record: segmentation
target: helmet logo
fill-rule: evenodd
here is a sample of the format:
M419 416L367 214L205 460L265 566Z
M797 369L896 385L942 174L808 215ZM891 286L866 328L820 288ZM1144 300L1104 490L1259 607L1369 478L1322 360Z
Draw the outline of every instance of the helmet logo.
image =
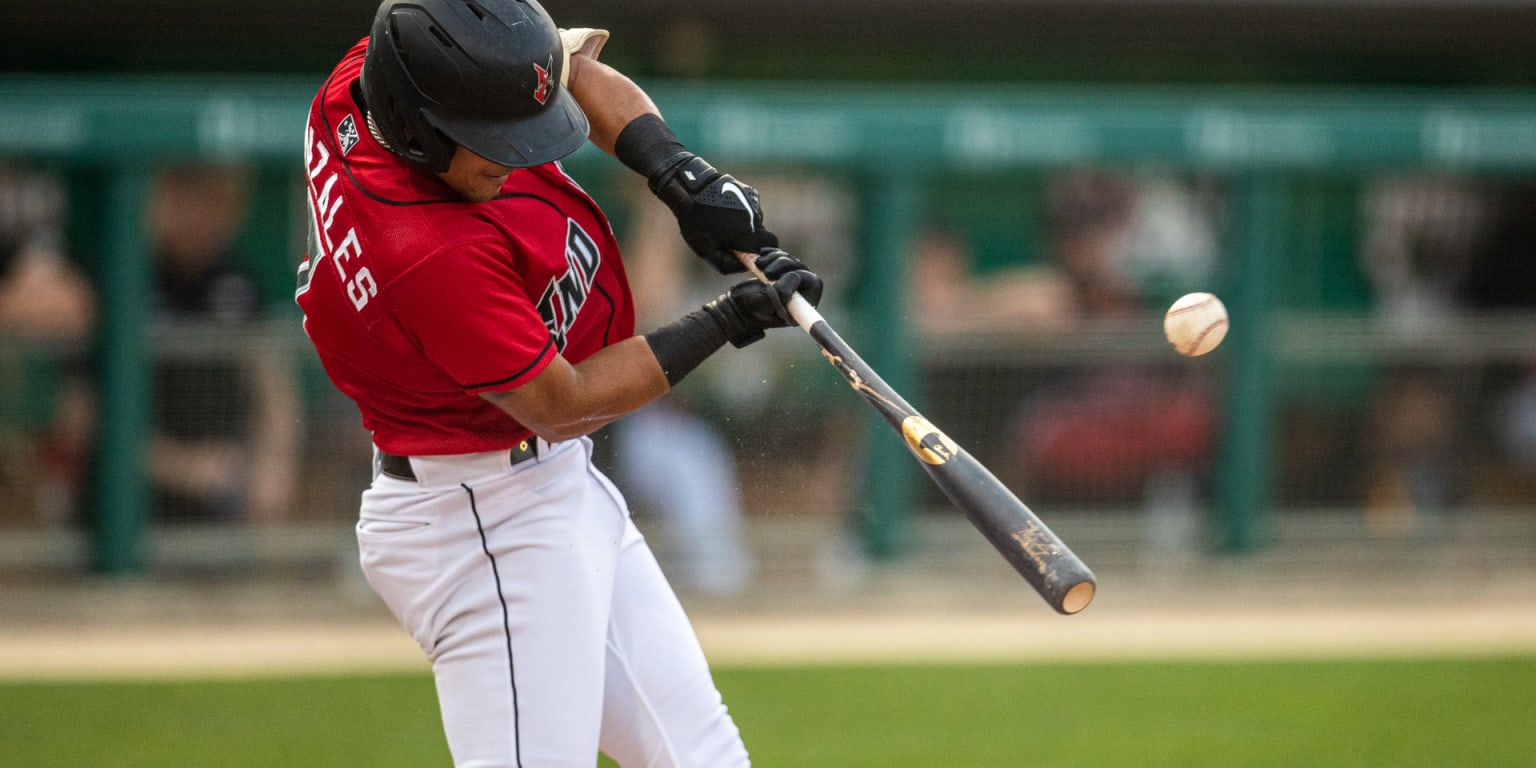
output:
M533 64L537 77L537 85L533 94L534 99L541 105L545 104L550 93L552 84L551 72L553 61L551 55L545 67Z

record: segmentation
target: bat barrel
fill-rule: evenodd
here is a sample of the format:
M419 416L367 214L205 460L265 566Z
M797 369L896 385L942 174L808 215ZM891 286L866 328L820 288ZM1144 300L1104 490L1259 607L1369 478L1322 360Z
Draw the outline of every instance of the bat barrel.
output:
M1060 614L1074 614L1086 608L1096 594L1096 581L1091 571L1041 520L976 459L955 444L894 391L825 321L818 321L808 331L849 384L898 431L931 478L1022 577Z
M1096 577L1082 560L1022 502L969 453L958 450L941 464L923 463L930 477L1015 570L1059 613L1070 615L1085 609L1096 595Z
M818 343L827 358L851 386L897 430L933 480L1026 581L1060 614L1073 614L1085 609L1097 593L1093 573L1040 519L979 462L941 433L887 384L822 318L806 299L795 294L786 307L794 321ZM737 253L744 265L761 280L768 280L755 266L753 254Z

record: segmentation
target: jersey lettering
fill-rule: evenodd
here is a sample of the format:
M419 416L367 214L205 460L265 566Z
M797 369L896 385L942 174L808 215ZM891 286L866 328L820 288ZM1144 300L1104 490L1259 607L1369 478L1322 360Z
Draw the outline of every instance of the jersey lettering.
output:
M557 348L563 351L566 343L566 337L577 315L589 296L601 262L601 256L597 243L573 220L567 218L567 235L565 249L566 271L550 281L537 303L538 312L555 340Z
M365 307L370 298L377 295L377 284L367 267L362 267L354 276L351 281L347 283L347 292L356 309L360 311Z
M332 156L322 141L316 140L313 128L309 126L306 130L305 159L309 205L307 211L310 226L307 254L299 269L296 296L306 292L318 264L329 257L348 296L357 310L361 312L378 292L377 283L365 265L357 267L352 273L352 261L361 259L362 247L354 227L348 227L337 242L335 228L337 215L345 199L336 191L341 172L331 162Z
M297 271L296 297L307 293L312 276L312 268L320 253L320 234L312 206L305 206L309 228L307 235L306 253ZM329 154L323 143L314 142L314 132L312 126L307 126L303 154L307 180L311 182L323 169Z
M334 222L335 216L343 201L339 195L332 202L331 195L334 187L340 175L332 172L321 191L316 204L318 209L325 212L324 220L321 224L323 230L328 230Z

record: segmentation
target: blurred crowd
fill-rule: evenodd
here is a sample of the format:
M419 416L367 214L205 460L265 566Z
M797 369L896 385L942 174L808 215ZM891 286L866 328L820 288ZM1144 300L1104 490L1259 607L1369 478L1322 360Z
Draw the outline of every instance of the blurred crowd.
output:
M144 469L154 525L266 525L296 519L341 519L350 512L352 486L336 476L365 471L366 437L343 402L306 378L307 361L270 332L298 327L287 295L270 287L295 254L252 247L250 228L258 169L220 163L158 168L146 190L142 229L152 266L146 312L152 386ZM1224 289L1232 256L1220 181L1194 175L1081 167L1042 176L1021 219L1033 228L999 252L937 195L907 251L908 322L921 350L968 338L1069 338L1085 329L1145 334L1180 292ZM792 477L806 486L805 503L821 514L848 514L862 479L861 456L842 447L859 429L859 407L803 339L769 339L776 352L705 371L664 401L617 425L602 446L641 516L673 510L649 523L678 543L670 567L680 584L726 593L750 586L757 566L742 523L751 510L743 502L751 485ZM962 423L944 426L1026 496L1088 504L1206 508L1221 451L1223 354L1197 360L1147 358L1044 364L1021 360L946 361L912 397ZM1360 508L1381 531L1408 530L1416 519L1471 503L1532 503L1536 487L1536 349L1523 359L1385 354L1362 363L1352 409L1309 420L1308 390L1281 407L1281 502ZM44 528L90 523L101 404L95 360L107 276L94 273L98 242L70 239L79 199L62 170L0 167L0 525ZM1345 309L1372 321L1384 339L1426 337L1471 318L1536 311L1536 188L1453 176L1370 179L1358 187L1351 262L1328 264L1333 280L1358 284L1363 300ZM877 267L859 249L858 190L842 180L784 173L760 183L776 232L828 280L824 314L847 322L859 312L861 270ZM618 216L644 326L719 292L713 275L697 274L659 208L636 203ZM768 422L780 446L742 454L735 437ZM1006 379L997 390L954 390L966 377ZM791 454L815 472L778 472ZM317 480L339 488L330 498L307 491ZM1342 463L1355 471L1330 475L1312 465Z
M1511 358L1503 348L1486 355L1452 334L1448 344L1436 336L1502 319L1519 324L1536 306L1536 195L1529 186L1456 177L1395 176L1370 179L1359 188L1350 263L1309 265L1288 252L1281 268L1325 282L1359 284L1360 302L1298 310L1347 314L1358 306L1378 344L1339 378L1361 380L1353 390L1316 386L1334 374L1301 366L1290 372L1278 406L1281 503L1363 509L1376 531L1409 532L1417 520L1473 504L1530 504L1536 412L1536 349ZM1184 291L1222 291L1229 276L1221 194L1211 180L1090 168L1055 175L1044 182L1039 215L1042 235L1021 245L1015 262L983 269L964 233L940 219L917 238L910 281L918 328L933 346L978 333L1035 339L1120 325L1132 332L1155 328L1164 307ZM1171 488L1179 504L1199 503L1219 465L1221 353L1210 360L1131 364L1111 358L1086 364L1014 366L1013 377L1029 380L1013 403L982 417L1008 426L993 430L996 460L1015 484L1036 497L1166 506ZM1315 408L1326 424L1310 435L1305 426ZM1329 465L1331 474L1308 473L1299 465Z
M255 265L238 253L239 236L246 221L252 182L249 169L233 165L189 164L162 167L148 183L142 221L150 279L145 311L151 385L147 439L142 462L149 494L148 508L155 522L173 524L275 521L291 513L300 450L295 376L290 356L260 341L271 309L253 273ZM66 240L70 199L63 177L55 172L0 171L0 347L6 372L5 455L0 465L7 491L2 517L8 524L73 525L88 523L94 510L92 474L101 401L96 362L100 293L111 277L89 274Z

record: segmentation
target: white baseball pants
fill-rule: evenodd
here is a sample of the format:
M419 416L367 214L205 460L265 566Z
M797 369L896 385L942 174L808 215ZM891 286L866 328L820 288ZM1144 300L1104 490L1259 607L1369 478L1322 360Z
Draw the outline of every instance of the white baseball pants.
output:
M357 533L363 570L370 584L431 660L448 745L458 768L592 768L599 749L626 768L725 768L749 765L746 749L716 687L692 628L617 490L591 463L591 443L586 438L554 444L539 442L538 457L513 465L507 452L409 459L416 481L378 474L363 496Z

